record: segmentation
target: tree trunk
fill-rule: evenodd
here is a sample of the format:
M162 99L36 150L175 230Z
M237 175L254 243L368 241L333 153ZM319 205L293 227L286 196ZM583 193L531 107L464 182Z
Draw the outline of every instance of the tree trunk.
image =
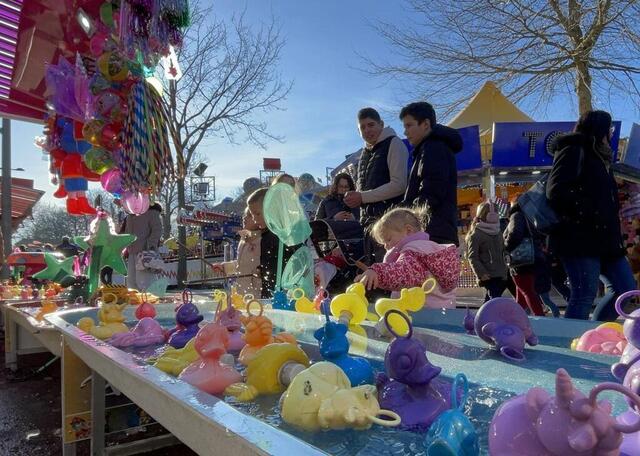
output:
M592 110L592 93L591 89L592 85L592 80L588 65L586 61L578 61L576 64L576 92L579 104L579 114L581 115L586 112Z
M185 247L186 243L186 229L184 225L178 222L178 258L177 281L179 287L183 287L187 279L187 252ZM176 182L177 186L178 206L178 218L180 215L185 206L185 196L184 177L180 176Z
M171 237L171 214L166 208L162 215L163 221L163 238L165 241Z

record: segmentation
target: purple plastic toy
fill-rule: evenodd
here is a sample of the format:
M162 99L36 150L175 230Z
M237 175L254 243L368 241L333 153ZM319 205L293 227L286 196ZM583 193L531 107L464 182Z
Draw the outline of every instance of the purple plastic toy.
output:
M481 339L494 346L506 358L512 361L520 362L525 359L523 352L526 343L534 347L538 342L538 337L533 333L528 316L517 302L510 298L501 297L489 300L479 309L475 316L474 323L475 332Z
M240 317L243 313L230 305L227 305L226 309L217 313L217 321L228 330L229 336L229 341L227 351L232 353L235 352L239 353L246 344L243 338L243 335L241 331L242 325Z
M177 349L183 348L199 331L199 323L203 320L203 316L199 312L198 308L192 303L192 292L186 289L183 293L183 303L177 308L176 315L176 327L169 331L167 335L169 344L173 347Z
M611 406L609 402L596 400L598 393L607 390L618 391L632 400L636 405L640 406L640 398L624 386L614 383L602 383L593 388L587 397L575 388L569 375L564 369L558 369L556 376L556 396L552 396L542 388L536 387L523 394L504 402L495 413L489 428L489 453L494 456L613 456L619 454L619 448L622 442L622 435L637 432L640 428L640 420L631 425L618 422L611 414Z
M475 334L474 317L473 313L467 307L465 316L463 320L463 325L465 329L468 334Z
M620 447L620 456L635 456L639 453L640 445L640 432L634 432L636 433L625 434L623 437L623 441ZM640 416L632 410L628 410L627 412L623 413L617 417L617 422L624 425L633 425L640 421Z
M116 347L128 347L132 346L137 347L142 347L150 345L163 343L165 339L161 325L155 320L149 317L143 317L131 331L123 333L116 333L107 341L112 345Z
M622 381L630 367L640 361L640 309L635 310L630 314L626 314L622 308L622 303L631 297L640 295L640 290L633 290L621 294L616 301L615 308L619 315L625 319L623 326L623 331L628 343L622 354L619 362L614 364L611 369L612 373L617 379Z
M451 383L435 378L441 373L441 368L431 364L427 358L425 346L418 340L412 338L413 329L410 321L406 315L396 309L392 309L385 314L384 320L390 333L396 337L388 346L385 356L385 373L378 374L376 381L379 402L381 408L391 410L400 415L402 428L414 431L426 431L439 415L450 408ZM394 332L388 323L388 315L396 313L403 317L409 326L409 333L405 336L400 336Z

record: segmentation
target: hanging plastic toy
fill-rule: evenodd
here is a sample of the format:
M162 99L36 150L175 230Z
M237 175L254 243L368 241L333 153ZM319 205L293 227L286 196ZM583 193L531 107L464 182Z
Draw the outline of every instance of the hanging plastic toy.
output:
M425 440L425 445L428 456L475 456L479 455L478 435L475 428L468 418L464 413L464 409L468 394L468 381L465 375L461 373L454 378L451 391L451 400L452 408L442 413L431 426ZM461 386L462 390L462 397L458 402L458 390Z

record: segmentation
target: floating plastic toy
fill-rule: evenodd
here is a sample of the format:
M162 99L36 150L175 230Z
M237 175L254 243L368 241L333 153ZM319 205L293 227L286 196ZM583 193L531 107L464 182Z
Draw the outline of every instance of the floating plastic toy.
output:
M242 326L241 317L243 313L234 306L228 306L223 310L218 309L216 318L218 323L224 326L228 330L229 340L227 350L230 352L237 353L241 351L246 344L241 330Z
M53 300L45 299L42 303L40 309L34 318L39 322L43 320L45 315L51 313L55 312L59 309L57 305Z
M394 309L387 312L386 321L390 313L395 313L406 319L409 331L405 337L396 333L390 325L386 328L395 338L388 346L385 356L385 373L378 374L376 381L378 389L378 399L381 407L398 413L402 420L402 427L414 431L425 431L442 412L451 407L450 399L451 383L437 378L442 369L431 364L426 355L426 349L423 343L413 337L413 328L406 315Z
M501 404L490 423L489 434L489 451L491 455L550 456L618 455L623 435L640 431L640 419L631 425L617 422L611 415L612 408L609 402L596 400L601 391L612 390L622 393L640 408L640 398L624 386L613 383L602 383L593 388L587 397L575 388L569 375L564 369L558 369L556 376L555 396L551 396L545 389L537 387L531 389L525 394L517 396Z
M623 326L617 323L611 322L600 324L597 328L586 331L583 335L572 342L571 348L572 350L603 354L620 356L626 347L627 342L623 332Z
M302 288L298 288L292 291L292 296L293 306L297 312L306 313L320 314L319 306L316 305L315 300L313 301L309 300L306 296L304 291Z
M182 295L183 303L177 308L176 317L177 326L168 332L168 343L175 348L182 348L186 345L188 341L195 337L199 330L199 323L204 319L197 307L192 303L193 296L190 290L185 290Z
M112 345L116 347L128 347L132 346L137 347L142 347L151 345L164 343L165 337L161 326L157 321L150 317L143 317L130 332L116 333L107 341Z
M364 430L370 428L374 423L386 426L396 426L400 424L400 417L394 412L381 409L376 398L376 388L371 385L365 385L352 388L349 379L341 369L333 363L319 362L297 374L281 398L281 415L284 421L294 426L308 431L327 430L336 430L350 428L358 430ZM392 419L384 420L378 416L384 416Z
M425 440L425 445L428 456L477 456L479 452L478 435L474 426L464 413L464 408L468 394L468 380L464 374L457 374L453 381L450 400L453 408L442 413L431 426ZM462 387L462 399L458 401L458 387Z
M140 320L146 317L155 318L156 314L156 310L154 306L149 303L146 298L146 293L143 292L142 301L136 309L135 313L135 317Z
M463 326L468 334L470 334L475 335L474 316L472 312L467 307L466 311L465 316L463 320Z
M326 318L326 322L324 326L315 331L314 336L319 343L320 353L324 360L331 362L340 367L350 380L350 385L355 386L373 384L374 380L374 373L370 363L367 359L348 355L350 345L346 335L347 333L347 326L341 323L330 322L328 308L325 314Z
M538 339L532 329L526 313L514 299L501 297L489 300L479 309L475 316L474 323L475 332L481 339L493 346L506 358L511 361L520 362L525 360L524 352L525 342L531 346L537 345Z
M225 394L233 396L238 400L243 402L250 401L261 395L282 393L297 374L307 368L310 362L306 354L299 346L289 343L272 343L258 350L253 358L249 363L245 372L246 382L231 385L225 390Z
M330 308L332 315L338 318L339 322L348 326L360 324L368 317L368 302L365 295L366 291L363 283L357 282L348 287L345 292L334 297L331 301Z
M238 358L239 362L247 366L255 356L258 350L269 344L276 343L286 343L297 344L295 337L290 334L283 332L273 336L273 323L267 317L263 316L263 305L258 301L255 300L247 304L247 316L240 317L245 329L244 339L246 343ZM258 315L251 314L250 309L253 303L257 304L261 310Z
M628 343L623 351L619 362L614 364L611 369L612 373L618 380L622 381L627 373L627 370L640 361L640 309L635 310L630 314L626 314L622 308L622 303L631 297L640 295L640 290L633 290L621 294L616 301L615 307L619 315L625 319L623 326L623 333Z
M294 310L293 305L288 301L287 297L286 292L281 290L273 291L272 304L272 308L282 310Z
M189 341L183 348L177 349L170 347L155 361L153 365L164 372L177 377L186 367L200 357L194 346L195 338Z
M195 338L194 347L200 357L181 372L178 378L210 394L221 394L230 385L242 381L242 376L234 367L220 363L220 359L226 352L229 340L227 328L218 323L209 323L202 327Z
M381 334L389 334L386 329L385 316L389 310L395 309L407 316L409 321L412 321L408 311L416 312L422 309L425 303L425 296L432 292L437 285L436 279L430 278L423 283L422 287L414 287L400 290L400 298L382 298L377 300L375 304L375 310L378 316L380 317L376 327ZM389 318L389 323L396 333L404 334L408 332L408 326L403 318L395 314L391 314Z
M91 317L85 317L80 319L77 324L78 328L95 337L102 340L110 339L114 334L128 332L129 328L123 323L125 319L122 313L127 304L117 304L117 297L113 294L108 293L103 296L103 302L101 307L98 311L98 326Z

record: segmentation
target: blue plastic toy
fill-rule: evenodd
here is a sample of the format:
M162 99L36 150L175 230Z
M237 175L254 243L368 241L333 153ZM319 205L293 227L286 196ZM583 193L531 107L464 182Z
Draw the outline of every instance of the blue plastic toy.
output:
M322 327L315 331L314 336L319 342L320 353L324 360L334 363L342 369L349 379L352 387L374 383L374 373L369 361L363 358L352 356L348 354L350 345L346 334L348 329L347 326L341 323L335 323L329 320L328 306L323 306L326 318L326 324Z
M285 291L279 290L273 292L272 305L272 309L287 310L295 310L295 307L288 301L287 296Z
M427 452L427 456L475 456L479 455L478 435L473 425L464 413L464 407L468 394L468 381L465 375L460 373L456 375L452 385L451 394L451 400L452 408L444 412L433 422L425 439L425 445ZM462 397L458 405L457 392L459 386L462 386Z

